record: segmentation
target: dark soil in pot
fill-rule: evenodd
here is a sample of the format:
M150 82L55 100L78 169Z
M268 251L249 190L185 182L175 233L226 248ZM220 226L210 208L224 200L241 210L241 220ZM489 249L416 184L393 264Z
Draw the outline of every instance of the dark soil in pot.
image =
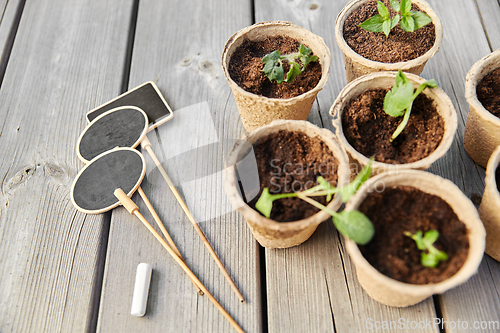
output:
M258 196L250 202L249 206L255 209L255 205L264 188L268 187L271 194L298 192L305 190L317 185L316 179L321 176L330 182L335 187L337 183L337 174L338 162L325 143L316 137L311 138L304 134L299 132L280 131L256 142L253 146L258 168L260 184L260 190ZM280 222L289 222L304 219L315 214L320 211L299 198L286 198L274 201L270 219ZM317 201L327 206L326 198L317 196Z
M262 70L264 66L262 59L265 55L279 49L282 55L298 52L300 44L297 40L284 36L266 38L265 40L256 42L247 40L240 46L235 51L231 57L228 70L232 80L244 90L254 94L272 98L277 98L286 99L298 96L314 88L320 81L322 74L321 65L319 61L308 64L304 72L300 74L289 83L285 82L278 84L269 80ZM283 60L283 67L286 75L289 68L287 61Z
M342 114L342 124L345 137L354 149L367 157L374 156L375 160L383 163L400 164L412 163L428 156L438 147L442 140L444 133L444 121L437 111L431 99L421 93L414 101L408 124L400 135L391 143L390 138L404 117L391 117L383 111L383 103L385 95L389 89L370 90L352 100Z
M392 30L388 37L381 33L376 33L367 31L358 26L360 24L373 16L378 14L377 7L377 2L374 0L360 7L351 13L344 23L343 34L345 41L353 51L365 58L375 61L386 63L393 63L407 61L415 59L423 55L433 47L436 38L435 35L435 28L433 22L413 32L407 32L401 29L399 24ZM389 0L383 0L383 2L389 10L392 18L396 15L391 6ZM412 3L412 10L419 10L418 6Z
M494 70L488 74L481 80L477 86L476 91L478 99L481 103L485 109L486 109L495 116L500 118L500 68Z
M369 217L375 227L375 235L372 241L365 246L360 246L360 250L369 263L383 274L399 281L414 284L438 283L454 275L462 266L468 257L469 244L466 226L458 218L451 207L442 199L436 196L428 194L409 186L397 186L385 189L381 194L375 192L369 195L358 209ZM420 264L421 252L417 247L415 241L404 234L407 230L413 234L419 230L424 233L430 230L437 230L440 235L434 246L438 249L446 252L450 258L446 261L441 261L436 268L429 268Z

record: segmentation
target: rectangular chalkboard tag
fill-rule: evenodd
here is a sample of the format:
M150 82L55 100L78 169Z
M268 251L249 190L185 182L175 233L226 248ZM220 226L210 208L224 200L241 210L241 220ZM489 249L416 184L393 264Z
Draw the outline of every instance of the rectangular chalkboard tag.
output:
M86 116L88 122L90 122L105 112L121 106L135 106L143 110L147 114L149 122L149 127L148 131L150 131L169 120L173 117L173 113L155 83L150 81L128 91L114 99L88 112Z

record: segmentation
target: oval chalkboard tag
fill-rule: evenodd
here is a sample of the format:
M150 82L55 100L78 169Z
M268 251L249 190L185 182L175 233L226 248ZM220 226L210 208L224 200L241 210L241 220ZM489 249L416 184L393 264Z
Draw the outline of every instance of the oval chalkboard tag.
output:
M106 212L116 207L120 204L113 192L120 187L129 197L137 190L143 179L145 174L145 162L141 153L132 148L117 148L104 153L98 156L83 168L77 176L73 183L71 190L71 199L76 208L80 211L89 214L97 214Z
M139 108L132 106L126 106L107 111L92 121L85 129L78 140L77 149L78 157L85 163L87 163L98 155L117 147L129 147L133 148L137 147L146 134L148 127L148 119L146 113Z

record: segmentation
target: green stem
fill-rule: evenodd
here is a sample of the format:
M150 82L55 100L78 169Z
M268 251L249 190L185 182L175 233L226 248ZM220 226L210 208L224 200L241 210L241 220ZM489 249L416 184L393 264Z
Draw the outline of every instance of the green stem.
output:
M428 85L426 81L424 84L419 85L419 86L416 90L412 97L412 103L416 98L422 91L428 87Z
M326 190L314 192L309 193L308 191L300 192L299 193L303 194L308 197L323 196L325 196L335 194L339 192L340 190L336 188L334 189Z
M302 194L303 193L298 193L298 197L303 200L314 206L319 209L324 211L328 213L334 217L340 218L340 214L319 203L316 201Z
M273 194L272 196L274 200L278 200L284 198L297 197L298 195L298 193L284 193L282 194Z
M407 124L408 123L411 112L412 106L412 102L409 107L406 109L403 120L398 126L391 138L390 141L391 142L396 139L399 134L403 131Z

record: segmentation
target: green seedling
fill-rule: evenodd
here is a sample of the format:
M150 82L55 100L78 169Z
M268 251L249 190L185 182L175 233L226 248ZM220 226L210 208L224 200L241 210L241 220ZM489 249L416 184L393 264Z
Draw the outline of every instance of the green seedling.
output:
M428 231L422 236L423 232L420 230L413 235L409 232L405 232L404 234L409 237L413 239L416 243L418 249L422 250L421 257L421 261L422 265L428 267L433 268L437 266L440 261L444 261L448 260L448 255L444 252L437 249L432 245L435 243L439 237L439 232L436 230L432 230Z
M308 64L312 62L316 62L319 58L315 55L311 55L312 50L308 48L302 43L299 48L299 52L286 55L281 55L279 50L274 51L266 55L262 58L262 62L266 65L264 65L263 71L272 83L274 79L279 84L283 82L292 82L295 77L303 72ZM285 79L283 64L283 60L288 61L290 67ZM300 64L296 61L300 59Z
M402 29L408 32L413 32L432 22L432 20L426 13L418 11L411 11L411 0L402 0L399 2L395 0L390 1L391 6L395 12L400 13L391 18L388 9L381 1L377 1L377 8L379 14L372 17L363 22L359 26L364 29L371 32L383 32L387 37L392 29L399 23Z
M403 121L400 123L390 139L391 142L397 138L399 134L403 131L407 124L410 116L413 102L418 95L427 87L435 88L437 85L434 79L424 82L414 91L413 85L400 69L395 77L395 84L389 92L385 95L383 106L384 112L393 117L399 117L404 115Z
M310 197L321 196L326 196L327 202L331 201L333 194L340 193L342 202L347 202L350 198L371 175L371 166L373 159L370 159L368 164L357 176L353 182L341 188L335 188L321 176L317 178L318 185L305 191L300 192L277 194L271 194L268 188L264 188L263 192L257 202L255 206L262 214L268 218L270 217L274 201L284 198L297 197L326 212L333 216L333 222L339 232L345 236L351 239L358 244L363 245L368 243L372 238L374 234L374 227L370 220L362 213L358 211L343 211L339 213L334 211L312 199Z

